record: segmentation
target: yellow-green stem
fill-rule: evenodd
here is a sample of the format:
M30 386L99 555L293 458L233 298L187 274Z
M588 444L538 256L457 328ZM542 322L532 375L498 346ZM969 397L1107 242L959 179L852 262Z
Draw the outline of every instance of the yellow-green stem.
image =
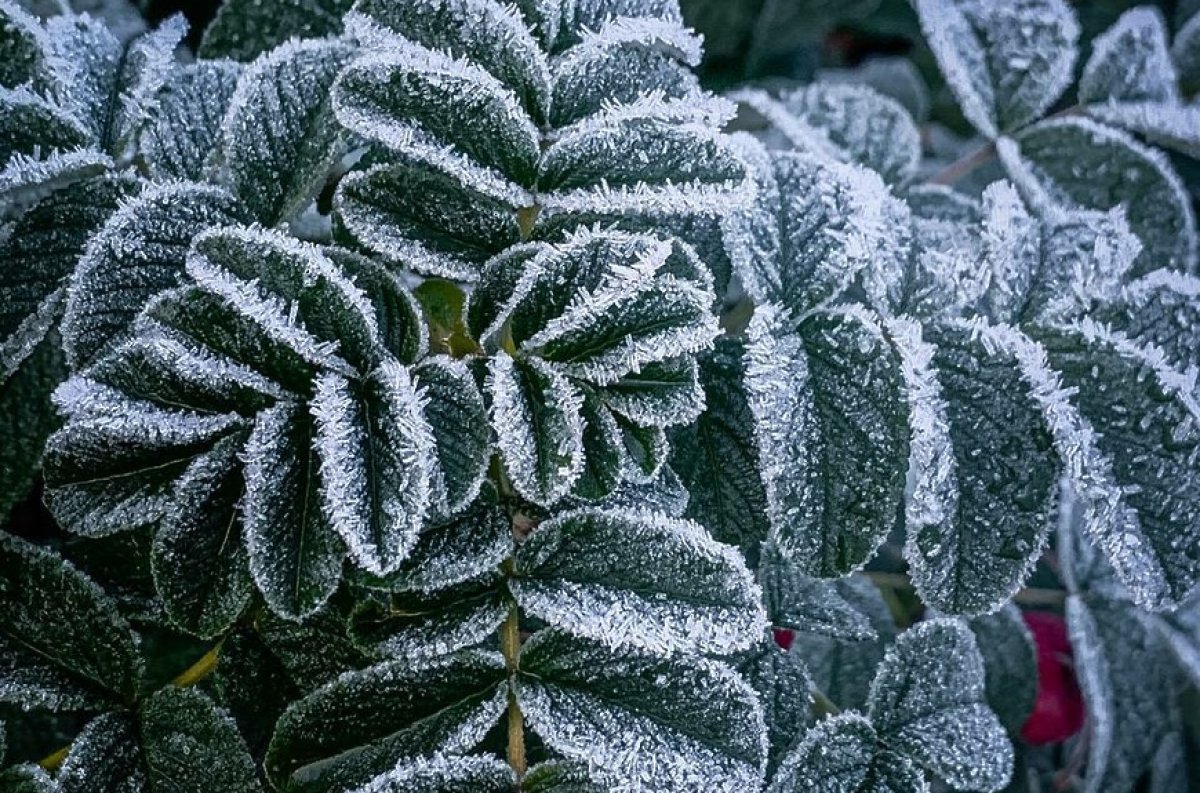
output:
M524 775L526 768L523 716L514 691L510 689L508 703L507 748L508 762L519 778ZM514 675L519 667L520 640L518 608L515 603L510 608L509 614L501 628L500 640L502 652L510 675Z

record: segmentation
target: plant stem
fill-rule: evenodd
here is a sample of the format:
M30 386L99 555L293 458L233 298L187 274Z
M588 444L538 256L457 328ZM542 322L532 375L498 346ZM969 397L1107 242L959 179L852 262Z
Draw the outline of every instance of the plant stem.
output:
M988 143L975 151L953 162L928 180L929 184L948 186L952 185L980 166L990 161L996 155L996 149L994 143Z
M813 715L819 718L829 715L835 715L841 712L841 709L821 691L814 687L809 690L813 702L811 708Z
M168 685L184 688L190 687L199 683L211 674L216 669L222 644L218 642L193 664L174 678ZM61 748L40 760L38 764L47 771L55 771L65 759L70 749L69 745Z
M523 716L514 690L510 688L508 700L507 749L508 762L519 778L524 775L526 768ZM520 640L518 607L515 603L510 606L509 614L501 628L500 640L501 648L510 676L515 676L519 666Z

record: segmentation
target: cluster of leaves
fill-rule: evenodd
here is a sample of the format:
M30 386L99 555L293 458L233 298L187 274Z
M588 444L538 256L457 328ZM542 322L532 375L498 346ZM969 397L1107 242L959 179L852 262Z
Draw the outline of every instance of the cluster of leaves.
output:
M0 700L37 712L85 715L65 754L9 767L0 784L18 791L607 791L889 791L1030 789L1012 740L1032 708L1037 682L1033 643L1012 600L1047 557L1060 575L1090 726L1078 746L1088 791L1130 791L1146 775L1164 791L1184 785L1189 736L1181 699L1200 677L1200 394L1196 386L1197 241L1192 203L1158 145L1200 154L1200 106L1186 102L1200 63L1200 14L1170 38L1158 12L1134 8L1093 43L1070 109L1047 117L1073 79L1079 26L1062 0L917 2L928 42L983 148L929 178L913 83L842 75L780 92L747 87L718 98L694 76L702 48L674 0L226 1L192 61L177 57L180 21L122 41L87 14L51 13L0 0L0 407L4 415L0 512L24 496L42 466L49 509L73 538L55 549L0 533ZM927 618L901 632L886 596L862 570L898 548ZM187 637L201 660L177 677L155 670L161 636ZM950 183L991 169L1004 177L970 193ZM34 730L38 717L12 711L10 734ZM795 633L785 650L771 628Z

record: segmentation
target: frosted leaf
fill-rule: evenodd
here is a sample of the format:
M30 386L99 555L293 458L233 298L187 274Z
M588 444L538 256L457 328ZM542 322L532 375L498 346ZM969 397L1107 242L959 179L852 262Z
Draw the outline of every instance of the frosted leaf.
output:
M985 666L972 634L961 622L939 619L920 623L901 634L888 650L871 687L868 713L881 738L892 750L916 760L956 789L978 791L1002 791L1010 782L1013 764L1013 749L997 717L985 704Z
M1186 22L1180 22L1170 52L1180 80L1186 90L1194 91L1200 83L1200 7Z
M520 241L520 230L514 210L507 204L478 191L443 171L420 162L377 165L365 171L354 172L341 181L334 199L337 228L357 243L394 263L419 273L463 280L475 280L487 259Z
M326 40L291 41L257 59L241 75L222 122L220 153L231 189L240 197L258 220L269 226L288 219L310 202L324 182L328 170L343 152L340 136L330 110L329 91L343 66L350 60L353 50L343 42Z
M256 622L255 632L264 645L301 691L310 691L328 683L350 669L361 669L368 665L368 659L354 647L346 635L346 626L342 616L330 611L320 611L301 623L279 617L268 610L260 614Z
M845 599L834 583L811 578L801 573L776 551L768 546L764 546L757 576L763 591L763 602L771 625L805 633L823 635L846 641L862 641L875 639L877 635L868 617Z
M414 386L406 370L396 363L384 363L371 377L353 384L335 372L319 376L310 409L316 421L316 447L321 460L320 470L323 505L331 524L346 543L351 560L371 573L384 574L394 571L412 550L429 506L436 449L431 429L424 418L427 401Z
M727 221L726 233L734 269L748 292L758 303L776 303L797 317L840 294L860 270L892 251L906 221L901 204L891 197L877 175L863 169L835 164L824 164L800 154L760 154L754 158L758 194L752 209Z
M243 454L246 493L242 512L251 574L271 610L294 620L310 615L324 604L340 582L345 549L329 517L323 512L314 429L302 406L286 402L259 413Z
M422 0L412 3L397 4L381 0L359 0L346 22L351 35L359 35L364 22L382 27L426 48L469 61L481 67L515 93L530 116L539 121L544 119L549 103L549 73L545 55L518 11L510 5L493 0Z
M1152 143L1173 149L1195 159L1200 157L1200 105L1175 105L1150 102L1113 103L1088 107L1088 114L1098 120L1140 135Z
M1064 0L1022 0L1010 3L994 3L989 0L918 0L916 6L923 32L963 112L974 127L989 138L1037 119L1058 99L1072 80L1080 29L1074 13Z
M908 760L879 746L878 737L869 720L856 712L846 712L824 719L811 728L789 753L765 793L928 793L929 787L921 771Z
M257 228L227 228L209 230L196 237L186 260L186 272L198 285L230 304L239 313L258 325L270 338L291 347L297 354L314 364L340 370L368 371L378 358L378 329L374 322L375 310L364 292L315 246L297 241L281 233Z
M1194 469L1200 448L1200 409L1196 401L1195 371L1180 372L1170 367L1160 349L1139 345L1088 320L1068 327L1038 330L1036 337L1044 347L1050 364L1059 374L1064 385L1076 392L1069 402L1079 413L1080 430L1069 440L1084 458L1080 471L1073 472L1075 486L1086 506L1085 529L1089 538L1101 546L1134 600L1144 607L1162 607L1181 602L1200 583L1200 519ZM1146 438L1158 438L1157 444L1147 444Z
M218 145L221 125L228 104L235 91L241 70L239 65L230 61L197 61L173 70L163 86L157 111L142 133L139 142L141 153L151 176L157 179L197 180L204 177L210 156Z
M457 754L468 751L479 743L505 710L508 692L502 685L506 674L503 659L496 653L467 652L417 667L406 661L391 661L344 674L290 706L279 721L264 762L269 780L279 789L301 786L305 790L328 792L351 789L394 767L402 758L440 753Z
M113 793L140 793L148 789L144 759L138 749L137 723L130 715L122 713L107 713L89 721L75 738L58 774L59 785L63 793L100 793L107 790Z
M478 191L518 208L530 202L523 188L532 187L539 157L539 137L535 125L511 90L476 64L409 44L363 56L342 72L333 89L332 102L339 121L348 129L395 152L406 160L421 162Z
M705 396L700 384L696 359L689 357L682 357L645 365L604 386L599 392L605 405L637 425L662 427L693 423L705 406Z
M670 445L665 431L660 427L636 425L620 414L613 414L620 429L625 452L623 456L625 466L621 475L625 482L635 485L667 484L661 481L664 468L670 453ZM682 486L676 481L672 480L667 488L678 493ZM686 490L678 494L686 500Z
M321 250L366 296L368 305L373 309L373 319L379 335L378 342L403 364L412 364L426 355L429 343L427 326L420 304L406 286L401 276L375 260L342 248L330 246Z
M1151 768L1149 793L1167 793L1178 790L1185 790L1190 783L1190 767L1188 749L1185 735L1179 730L1165 738L1156 753Z
M65 152L90 145L90 132L81 122L58 106L22 87L11 89L0 87L0 148L0 160L10 165L18 155L38 156L45 152Z
M568 492L582 471L583 461L583 422L580 414L582 399L576 388L555 368L536 359L520 360L501 354L489 360L489 374L485 388L491 397L491 423L496 435L496 444L507 473L518 493L533 502L544 505L552 504Z
M413 591L423 593L431 593L475 579L495 571L514 547L510 520L504 510L481 500L449 522L432 525L424 529L413 551L397 570L385 576L357 575L357 582L370 588L393 592Z
M133 699L141 672L133 634L115 605L95 583L57 555L6 534L0 536L0 701L51 710L91 710L107 708Z
M218 187L195 183L170 183L146 188L138 196L125 202L90 239L71 280L63 323L64 344L70 365L78 371L128 336L135 318L153 294L180 284L185 258L194 236L210 227L240 220L245 216L233 197Z
M809 669L815 686L842 709L865 708L870 685L887 646L896 637L897 629L888 606L883 600L879 590L869 579L858 575L831 583L837 594L848 604L867 618L873 633L872 637L856 641L833 638L804 630L796 633L790 652L797 654Z
M141 706L139 731L147 774L148 791L176 791L192 793L215 789L251 793L260 789L254 763L232 719L214 706L211 700L197 690L168 686L149 697Z
M763 709L769 744L767 773L769 778L785 752L812 722L811 681L805 666L799 655L785 651L770 637L763 635L754 649L734 659L739 672L756 691Z
M328 36L341 32L343 15L351 6L354 0L274 0L268 4L257 0L226 0L218 7L216 15L205 30L197 53L203 59L230 58L239 61L251 61L258 56L283 44L293 37L305 39Z
M656 477L648 482L631 481L629 476L607 496L592 504L569 502L568 506L594 506L599 509L608 510L647 510L662 513L675 518L683 518L688 505L689 495L669 466L661 465Z
M135 188L134 180L123 176L102 176L63 186L51 192L20 215L0 241L0 258L5 264L0 270L0 382L4 381L38 345L58 322L65 300L65 286L89 237L117 207L120 200Z
M839 85L864 85L900 104L913 120L922 123L928 120L931 102L929 88L911 59L903 57L874 56L853 69L822 69L817 73L820 83Z
M241 466L237 458L245 442L245 434L235 434L219 442L211 451L192 462L176 483L171 506L155 533L151 562L156 588L173 623L190 632L202 636L214 636L229 627L249 602L252 591L239 508L244 489Z
M1051 375L1026 356L1026 346L1033 346L1018 330L978 322L931 327L925 336L934 347L932 363L941 391L932 397L931 413L921 441L943 449L924 462L928 465L953 467L939 475L952 485L929 493L919 520L910 520L905 550L913 581L924 602L951 613L978 614L994 611L1023 585L1045 546L1057 499L1059 474L1063 466L1038 391L1048 389Z
M1164 615L1156 627L1166 639L1180 667L1195 685L1200 679L1200 598L1194 597L1174 612Z
M925 183L911 186L904 194L905 200L914 216L926 220L976 225L982 218L982 209L980 201L945 185Z
M715 542L700 525L654 513L587 509L559 515L539 525L515 556L517 575L509 584L522 610L551 625L614 649L631 648L663 655L685 652L725 655L750 648L767 628L759 590L736 549Z
M409 592L392 597L388 605L368 603L356 610L349 625L349 635L356 645L375 656L404 660L413 665L420 665L463 649L479 645L489 640L493 643L499 628L509 614L510 604L500 588L468 584L428 595Z
M594 502L607 496L621 483L623 473L632 468L625 445L621 427L612 413L593 395L586 395L580 411L584 422L583 442L584 462L580 476L573 488L572 495L586 502Z
M45 32L39 21L12 0L6 0L0 4L0 87L13 88L33 81L43 69L43 53Z
M605 793L606 789L591 779L587 764L580 762L556 759L544 761L530 768L521 781L522 790L532 793Z
M46 442L45 474L48 487L46 502L61 524L84 536L102 536L141 526L149 526L162 517L169 507L174 483L195 456L209 449L217 440L242 426L243 420L232 414L200 413L156 406L150 403L129 401L116 392L94 391L101 386L76 378L62 385L55 394L61 410L72 419ZM74 407L69 403L73 393L92 394Z
M24 360L0 385L0 436L6 440L0 445L0 516L7 516L14 505L27 497L39 467L46 438L59 426L60 420L50 401L50 395L66 374L58 334L50 333L28 353Z
M856 307L815 314L793 331L774 306L761 306L751 321L746 357L746 393L755 418L755 432L773 540L782 555L792 561L800 572L814 577L839 577L863 566L875 552L893 526L904 488L909 450L908 406L904 396L901 360L881 328L867 312ZM825 486L831 480L839 483L836 489Z
M125 714L107 714L91 721L73 743L58 777L64 793L128 793L176 791L180 793L197 793L214 788L245 793L260 791L254 763L233 721L215 707L208 697L196 690L168 686L149 697L141 706L136 718Z
M706 214L746 199L746 168L722 134L699 124L677 124L651 118L621 119L600 127L581 126L553 142L539 161L537 181L543 211L577 213L621 211L628 214Z
M492 447L485 404L475 379L466 364L446 356L435 356L427 359L413 371L414 384L425 397L424 418L433 434L437 464L432 472L433 504L440 513L448 515L461 511L477 496L486 476Z
M91 141L105 151L119 158L124 156L156 109L159 91L173 66L175 50L186 32L187 24L181 14L171 17L157 30L141 35L124 46L98 21L87 15L64 15L51 18L46 24L48 48L46 58L56 83L56 90L65 108L88 127Z
M184 349L210 350L214 357L220 356L239 363L259 377L279 384L282 390L296 394L307 394L317 367L296 351L291 338L273 338L256 320L262 317L248 317L224 300L195 286L187 286L163 292L150 300L137 322L138 330L150 336L157 335L177 340ZM220 367L230 374L229 364ZM207 371L210 367L206 365L200 371Z
M967 624L975 635L977 644L984 661L986 682L986 701L1008 731L1014 734L1020 731L1033 709L1037 693L1038 670L1035 644L1032 636L1021 615L1021 610L1009 603L996 613L971 619Z
M1130 284L1107 305L1101 306L1094 316L1106 325L1137 342L1161 349L1176 370L1183 372L1200 365L1200 279L1169 270L1156 270Z
M60 789L57 782L39 765L32 763L25 763L6 768L0 771L0 786L11 793L59 793Z
M22 202L41 195L44 191L102 174L112 166L112 160L106 154L90 149L79 149L65 152L53 151L45 155L29 156L19 153L13 154L0 169L0 219L4 219L8 213Z
M592 781L604 788L684 793L742 793L759 787L767 750L763 714L753 690L739 675L720 663L692 656L659 657L630 650L616 653L599 645L553 631L541 631L522 648L521 672L513 683L526 724L553 750L568 759L586 763Z
M508 318L524 296L517 291L518 286L531 286L525 274L528 270L542 269L544 260L554 255L554 250L549 244L537 242L512 246L488 261L481 270L479 280L472 286L464 316L469 334L488 350L500 347L502 333Z
M416 758L403 760L392 769L363 786L355 789L350 793L466 793L508 793L513 790L516 782L512 769L498 758L487 756L448 756L439 754L428 758Z
M1175 103L1179 98L1176 75L1168 49L1166 24L1161 12L1152 6L1139 6L1126 11L1109 29L1093 40L1091 53L1079 79L1078 98L1081 103L1124 102L1152 102Z
M1128 228L1123 210L1118 207L1106 213L1076 210L1064 211L1048 208L1041 219L1028 214L1013 187L1001 182L993 184L984 192L983 257L981 312L995 321L1019 324L1037 318L1074 318L1082 315L1097 300L1102 301L1115 293L1141 251L1141 244Z
M1124 133L1083 118L1071 117L1041 122L1024 130L1014 138L1019 148L1019 164L1011 157L1001 157L1019 189L1023 181L1014 169L1025 168L1051 199L1064 205L1104 211L1123 205L1129 225L1142 242L1143 251L1136 261L1132 275L1137 276L1159 267L1188 271L1195 269L1197 243L1195 218L1184 188L1163 155L1134 141Z
M651 96L663 101L699 95L699 82L688 67L699 63L700 44L696 34L678 25L655 18L616 18L594 33L586 33L580 43L568 50L553 63L553 95L550 118L552 125L560 128L619 106L633 105Z
M818 152L832 153L838 161L857 164L875 171L890 185L908 182L915 174L921 151L920 136L913 120L899 103L865 86L826 84L817 84L783 94L779 101L784 110L811 130L817 137L815 144L809 140L791 141L802 150L813 148ZM780 131L787 135L789 130L783 127Z
M1087 707L1090 726L1087 769L1082 789L1088 793L1131 791L1152 762L1157 748L1173 727L1164 715L1170 712L1182 681L1170 662L1169 652L1145 615L1126 602L1074 595L1067 599L1067 620L1077 678Z
M680 427L672 432L672 466L690 495L685 515L702 524L720 541L736 545L749 554L756 551L758 543L766 537L769 527L766 516L766 494L759 473L759 458L754 433L754 420L744 387L744 343L729 337L720 337L713 350L700 358L700 379L704 392L705 410L692 426Z

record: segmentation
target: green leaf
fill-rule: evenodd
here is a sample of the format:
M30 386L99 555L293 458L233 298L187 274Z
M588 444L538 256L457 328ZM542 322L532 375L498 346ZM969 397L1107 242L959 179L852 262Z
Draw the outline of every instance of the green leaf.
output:
M386 574L395 570L410 553L422 527L431 495L431 471L435 463L435 442L422 412L424 405L405 368L388 361L364 382L351 383L339 374L329 373L319 376L310 409L316 420L316 447L321 460L321 486L324 508L333 527L346 543L350 559L371 573Z
M814 314L794 330L773 306L760 306L751 321L746 357L746 388L752 408L773 543L802 573L816 577L839 577L859 568L868 561L896 523L905 486L909 452L908 415L900 356L875 319L862 309L850 308Z
M47 335L0 385L0 436L4 441L0 446L0 524L6 521L13 507L25 498L33 485L36 473L41 463L45 441L60 424L50 400L51 393L67 374L58 334L52 332Z
M367 297L369 304L374 310L374 318L379 334L379 341L396 359L405 364L412 364L424 357L429 348L428 332L420 303L404 284L400 276L376 261L341 248L325 247L322 252L339 267Z
M808 577L798 571L795 566L770 546L764 546L758 570L758 579L763 591L763 600L770 625L811 634L817 634L847 641L864 641L876 638L876 633L867 615L850 603L841 593L836 583Z
M472 749L504 712L509 694L503 684L505 672L503 661L497 654L465 653L416 668L407 661L385 662L360 671L349 672L289 707L278 723L264 762L270 779L281 791L330 791L351 789L392 767L402 758L445 752L460 753Z
M168 686L146 699L135 716L111 713L91 721L72 745L58 777L64 793L197 793L217 789L234 793L255 793L261 790L250 755L232 720L221 712L199 691Z
M926 338L935 347L928 365L937 382L928 398L928 419L914 425L914 442L932 476L910 501L905 555L914 583L923 601L943 611L959 614L988 614L1014 595L1032 571L1045 546L1054 515L1064 463L1055 444L1054 429L1046 415L1054 380L1034 343L1012 327L975 322L930 327Z
M375 793L508 793L513 790L516 780L514 773L507 763L491 756L451 756L438 754L427 758L421 757L403 760L391 770L373 779L365 790Z
M520 241L521 234L514 208L421 161L383 164L349 174L339 184L334 201L338 231L356 243L391 262L423 274L465 280L475 280L487 259Z
M13 88L30 82L43 70L43 39L45 34L39 21L14 2L4 2L0 7L0 87Z
M1079 25L1072 10L1064 0L1023 0L1013 3L987 3L968 0L917 0L916 7L925 37L963 112L972 125L989 139L1038 119L1058 99L1071 81L1078 52Z
M60 788L55 780L40 766L30 763L10 767L0 771L0 787L8 793L59 793Z
M253 756L262 757L276 722L289 703L301 697L302 692L280 660L253 628L236 627L222 639L217 665L211 679L214 698L234 719ZM327 650L327 645L312 648L315 653Z
M105 175L66 184L53 189L19 216L0 244L0 256L6 263L0 274L0 382L6 380L34 350L44 343L62 314L66 286L90 237L117 208L121 200L133 192L136 182L127 176ZM45 377L48 372L34 370L34 363L27 365L25 379ZM40 357L44 363L48 357L44 349Z
M542 505L552 504L568 492L581 472L583 464L583 422L580 414L582 400L576 388L553 366L535 359L521 360L501 354L489 360L489 374L486 386L491 398L491 422L496 435L496 444L507 473L516 491L529 500Z
M199 180L205 177L212 153L219 145L222 120L235 90L242 70L238 64L221 60L205 60L182 66L172 71L162 90L157 111L143 132L139 141L141 153L151 176L157 179Z
M865 708L870 686L887 647L898 632L892 615L879 590L869 579L858 575L831 583L837 595L852 608L865 616L869 622L871 634L862 640L840 639L808 631L806 625L795 635L791 652L799 655L809 670L815 687L842 709Z
M985 702L985 666L972 634L963 624L950 620L934 620L920 623L901 634L888 650L871 686L868 710L872 723L885 743L894 751L916 760L956 789L976 791L1000 791L1010 783L1014 752L1001 724Z
M311 615L327 601L340 582L345 548L329 517L322 510L314 426L301 405L283 403L260 413L244 451L246 489L243 514L251 575L269 606L279 614L295 618Z
M766 537L769 527L766 518L766 495L758 472L759 460L754 433L754 422L744 386L744 343L729 337L721 337L713 350L699 359L700 380L704 391L705 410L693 426L678 428L671 433L672 465L690 495L686 516L704 525L719 541L735 544L748 554L755 552L759 542Z
M1157 145L1175 150L1194 159L1200 158L1200 134L1197 130L1200 123L1200 108L1194 106L1153 102L1128 102L1089 106L1087 114L1100 121L1136 134Z
M1069 402L1082 419L1082 426L1059 441L1075 446L1083 457L1073 483L1085 506L1084 531L1104 552L1134 599L1142 606L1160 608L1183 602L1200 582L1200 514L1194 468L1200 442L1200 408L1196 404L1194 376L1173 370L1154 347L1142 347L1090 320L1067 327L1039 329L1035 336L1044 347L1050 366L1059 373L1064 386L1076 392ZM1119 400L1122 410L1113 410L1113 400Z
M592 510L563 513L541 524L515 554L517 575L509 584L521 609L553 626L614 649L633 648L654 654L697 653L724 655L751 648L766 628L759 590L735 549L714 542L698 524L651 513ZM652 549L653 564L647 564L646 549Z
M245 216L233 197L218 187L194 183L173 183L148 187L109 218L89 242L71 280L63 324L64 345L73 371L82 369L131 335L134 320L152 295L181 283L186 255L195 236L209 227L236 222Z
M1134 789L1143 773L1149 769L1158 747L1173 727L1168 717L1182 682L1161 637L1154 629L1148 617L1129 603L1093 596L1072 595L1067 602L1067 621L1079 681L1091 725L1084 790L1088 793L1126 793Z
M1193 13L1190 18L1180 24L1171 47L1171 55L1177 70L1183 89L1188 92L1195 92L1200 85L1200 13ZM1181 3L1180 10L1184 9Z
M731 255L733 267L756 303L780 305L797 316L837 296L897 233L900 208L875 174L833 163L824 164L810 156L744 148L754 166L758 190L754 206L732 216Z
M629 650L616 653L595 643L550 630L540 632L522 648L520 673L514 685L526 724L553 750L569 760L586 762L592 781L607 789L634 781L645 789L685 793L746 791L759 787L766 751L763 715L753 691L734 671L716 662L684 655L665 658ZM639 751L628 751L635 741Z
M232 188L259 221L269 226L287 220L313 200L331 166L342 154L341 136L330 110L329 93L335 79L354 53L349 44L334 40L290 41L254 61L241 75L224 119L221 132L221 154Z
M204 413L159 407L147 402L129 400L86 379L70 381L57 392L59 407L71 419L46 442L45 474L48 490L44 499L60 523L79 535L102 536L155 523L168 512L176 480L183 474L194 457L209 450L220 439L244 426L244 420L233 414ZM107 403L102 411L94 406L98 399Z
M222 632L232 624L249 602L252 591L239 507L244 490L241 465L238 457L245 443L245 434L239 433L223 439L208 453L196 458L176 483L172 508L161 523L155 536L152 561L156 588L165 603L168 615L177 626L201 636L212 636Z
M380 49L357 60L342 73L333 89L333 107L341 124L353 132L388 149L406 161L420 163L516 209L531 203L526 189L533 186L540 154L537 127L510 89L476 63L453 60L450 55L411 45L401 45Z
M0 699L25 706L61 710L97 710L133 700L142 670L132 632L113 604L94 582L52 553L5 534L0 534L0 695Z
M759 646L736 659L738 671L756 691L763 710L768 739L768 777L776 769L784 754L812 723L812 681L799 654L787 652L778 646L772 637L760 637Z
M367 29L364 21L375 24L429 50L445 52L478 65L513 92L529 115L538 121L543 120L549 103L550 77L546 55L523 18L514 8L496 0L471 0L464 5L443 0L430 6L422 7L391 3L386 0L361 0L354 7L355 16L362 15L365 19L352 18L350 26L355 31Z
M341 17L353 5L353 0L284 0L267 4L251 0L225 0L218 9L215 17L204 32L198 53L201 58L231 58L238 61L250 61L294 37L304 39L329 36L341 32Z
M429 595L410 592L393 596L387 606L371 603L364 604L354 612L349 629L350 636L356 645L375 656L404 660L416 667L460 650L478 646L490 639L494 640L498 630L510 612L510 604L500 588L488 585L466 584Z
M357 575L358 582L369 588L391 592L413 591L431 593L476 579L495 571L512 550L513 542L511 521L504 510L482 498L448 522L435 524L425 528L412 552L394 572L385 576Z
M973 618L967 623L974 634L985 665L987 703L1010 733L1018 733L1033 709L1037 693L1038 673L1036 650L1033 638L1016 606L1009 604L993 614Z
M927 793L929 787L921 771L905 758L880 747L877 734L868 719L854 712L848 712L824 719L811 728L788 755L765 793L896 793Z
M696 360L691 357L680 357L643 366L598 390L603 403L613 411L638 426L666 427L692 424L705 408L705 395L699 380L699 371Z
M584 424L583 440L584 462L580 476L571 494L586 501L598 501L611 494L621 483L623 474L631 467L621 428L613 414L593 395L588 395L583 399L581 414Z
M10 168L20 155L42 156L42 152L64 152L84 147L89 143L89 131L76 118L24 87L14 89L0 88L0 135L0 162L5 162Z
M434 479L434 503L438 512L445 515L452 515L466 508L478 495L485 479L491 455L492 442L484 400L476 381L466 364L445 356L429 357L413 370L414 384L426 400L423 410L424 418L433 434L437 463Z
M1177 103L1179 99L1177 80L1168 47L1165 20L1158 9L1148 6L1129 9L1105 32L1092 41L1092 51L1079 80L1078 96L1081 103L1126 102Z
M1197 266L1197 227L1191 204L1179 179L1163 155L1140 144L1121 132L1084 118L1066 117L1034 125L1014 136L1019 152L1001 158L1017 186L1027 192L1030 180L1046 192L1050 199L1066 205L1105 211L1123 205L1131 229L1144 245L1132 274L1137 276L1163 266L1190 273Z

